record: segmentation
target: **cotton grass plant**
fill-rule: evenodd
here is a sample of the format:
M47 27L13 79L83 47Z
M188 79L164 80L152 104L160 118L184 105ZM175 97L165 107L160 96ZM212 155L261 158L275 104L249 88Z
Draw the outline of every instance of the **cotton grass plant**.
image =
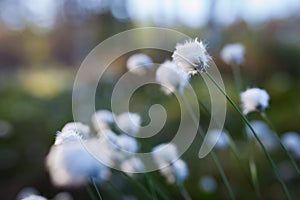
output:
M185 89L192 76L199 74L205 75L225 97L242 119L246 127L245 132L250 151L247 160L250 168L246 167L235 141L229 131L216 129L209 131L207 143L203 145L216 145L209 153L216 167L231 200L236 198L235 189L231 184L218 157L218 152L228 149L233 153L254 190L258 198L262 198L254 155L254 148L260 147L267 159L287 199L291 199L289 191L279 172L274 160L271 156L272 151L277 150L279 145L285 150L294 167L299 173L299 169L294 157L300 158L300 136L296 133L285 133L280 140L275 130L269 129L269 124L259 120L249 121L247 115L253 112L259 112L265 121L269 122L264 113L269 106L270 95L264 89L252 88L242 91L242 81L240 72L238 68L245 62L245 47L240 44L234 44L226 45L221 52L221 57L225 63L233 67L235 79L241 102L240 108L220 86L207 69L214 63L206 48L206 43L197 39L183 42L176 45L171 59L160 64L156 71L156 82L161 85L162 91L169 96L173 94L180 95L196 126L199 126L198 133L201 139L205 139L205 132L185 96ZM136 138L139 134L143 118L137 113L114 113L108 110L97 110L91 118L92 128L80 122L67 123L57 135L46 159L46 166L53 184L60 187L77 187L92 184L99 199L103 198L98 187L106 183L113 185L111 178L116 172L104 165L88 152L84 147L98 148L98 156L111 166L118 167L122 170L121 175L136 187L143 192L145 199L171 199L166 191L150 173L142 173L146 167L146 163L133 155L140 152L142 144ZM174 143L161 143L151 148L153 161L157 166L160 174L168 185L176 185L184 199L192 199L184 183L191 176L188 164L182 159L178 159L178 150ZM152 59L144 54L133 54L127 61L127 69L139 76L145 74L146 70L153 69ZM200 189L208 193L214 192L220 186L212 176L206 175L199 181ZM95 198L91 187L86 187L91 198ZM199 100L205 112L209 113L204 103ZM140 176L145 177L147 186L141 181ZM120 188L113 186L118 193Z

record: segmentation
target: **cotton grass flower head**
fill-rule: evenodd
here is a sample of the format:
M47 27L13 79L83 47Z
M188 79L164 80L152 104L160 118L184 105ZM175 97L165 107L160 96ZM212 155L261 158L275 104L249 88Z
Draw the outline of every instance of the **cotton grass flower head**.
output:
M287 132L283 134L281 138L283 144L286 148L288 150L292 152L296 157L300 159L300 135L298 133L294 132Z
M62 127L62 132L68 132L72 131L76 132L79 135L84 139L86 139L90 137L90 130L89 126L86 125L80 122L72 122L65 124L63 128Z
M206 192L208 193L212 193L216 191L217 187L217 181L212 176L206 175L208 176L203 176L200 180L199 184L201 189Z
M97 182L101 183L109 178L110 174L110 170L105 166L93 157L86 149L89 145L99 144L94 142L89 142L94 139L90 139L82 142L86 143L84 144L75 141L67 143L63 143L60 145L56 145L52 146L49 153L46 158L46 168L48 169L52 183L57 186L64 187L80 186L88 182L92 178Z
M94 128L96 131L100 131L108 129L110 129L110 127L114 122L114 114L108 110L98 110L98 111L94 113L91 120L92 120L92 124Z
M239 43L235 43L233 44L229 44L225 45L221 51L221 57L224 62L229 65L239 65L243 63L244 61L244 59L245 49L243 45Z
M144 75L148 69L149 69L153 66L153 62L151 58L145 54L139 53L140 54L135 54L129 57L129 58L127 61L127 68L129 71L138 75Z
M31 194L33 195L29 195L29 196L22 199L23 200L46 200L48 199L44 197L39 195Z
M60 132L58 131L56 134L56 136L54 145L58 145L70 143L76 142L80 142L82 140L82 136L78 134L79 133L73 130L66 130L68 131Z
M125 112L123 113L122 113L116 117L116 123L119 129L123 132L130 135L135 136L137 135L140 129L141 123L141 119L140 115L139 115L135 113Z
M16 200L21 200L25 198L30 196L31 195L38 195L39 193L39 192L36 188L30 187L24 187L26 188L22 188L19 192L16 197Z
M220 149L225 149L227 148L229 144L229 140L228 136L226 132L219 129L213 129L208 132L207 133L207 145L214 145L215 148Z
M160 166L163 165L169 164L175 161L179 157L178 155L178 151L176 146L172 143L165 143L158 145L152 149L152 156L156 164Z
M183 91L189 81L190 75L179 67L173 62L166 60L168 61L166 61L160 65L156 72L156 81L162 85L162 90L168 95L178 90L179 94L183 94Z
M182 184L184 180L188 177L189 173L189 171L187 165L183 160L179 159L178 160L171 164L167 166L163 167L160 168L160 173L166 178L168 183L173 184L173 183Z
M240 97L242 105L241 104L244 115L254 111L264 112L265 110L269 105L269 99L270 99L269 95L265 90L257 88L250 88L240 94Z
M139 173L144 171L145 167L143 162L139 158L133 157L132 158L124 160L121 164L121 170L126 173L130 176L132 176L136 173Z
M206 45L201 41L198 41L197 38L194 40L186 41L185 43L176 45L176 48L172 56L174 62L181 68L188 73L193 75L197 73L198 72L202 72L206 70L211 59L211 56L207 53L206 49Z
M271 151L276 150L279 144L278 144L275 133L269 128L267 124L262 121L256 120L254 120L250 122L250 123L257 135L262 142L265 147L268 151ZM248 126L246 129L247 134L250 138L254 138L254 135Z

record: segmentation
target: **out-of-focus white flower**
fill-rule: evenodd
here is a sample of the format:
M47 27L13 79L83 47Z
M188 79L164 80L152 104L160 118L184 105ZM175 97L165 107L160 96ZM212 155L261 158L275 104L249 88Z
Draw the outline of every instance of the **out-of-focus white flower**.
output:
M298 158L300 158L300 135L298 133L294 132L288 132L284 133L281 139L283 144L286 148L286 149L290 151Z
M50 177L54 185L66 187L77 186L81 185L87 182L92 178L96 181L100 183L103 181L108 179L110 175L110 170L105 166L93 157L86 149L89 145L99 144L94 142L92 143L89 142L94 139L87 140L83 140L84 144L77 142L64 143L61 145L56 145L52 146L49 153L46 158L46 166L50 174Z
M223 149L227 148L229 144L229 140L228 136L226 132L219 129L211 129L207 134L207 145L215 145L214 147L218 149Z
M240 97L242 105L243 113L246 114L247 114L254 111L264 112L265 110L269 105L269 100L270 98L268 94L265 90L257 88L250 88L240 94Z
M211 176L203 176L200 180L199 184L201 189L206 192L209 193L213 193L217 188L217 183L215 179Z
M42 196L36 195L32 194L34 195L31 195L22 199L23 200L46 200L48 199Z
M111 126L114 122L114 114L111 112L107 110L98 110L98 111L94 113L91 120L92 120L92 122L93 126L96 131L100 131L108 129L110 129L110 124Z
M56 196L55 194L54 200L73 200L73 198L71 194L67 192L62 192L58 193Z
M178 159L178 152L177 148L174 144L170 143L165 143L158 145L152 149L152 156L156 164L160 166L172 163L173 162L177 159Z
M126 112L122 113L116 117L116 123L119 129L127 134L134 136L136 136L138 133L140 129L141 121L141 117L137 114L135 113Z
M120 149L121 150L125 151L129 153L136 153L139 147L139 146L135 138L129 136L125 134L121 134L120 136L119 134L117 141L117 145Z
M189 175L189 171L187 166L185 162L182 160L180 159L176 161L168 166L160 168L160 173L167 178L167 182L172 184L176 182L177 184L181 184L188 176Z
M90 134L90 130L89 126L82 124L84 123L78 122L72 122L65 124L63 128L62 127L62 132L66 132L73 131L77 133L79 135L84 139L85 139L89 138Z
M22 188L21 190L17 195L16 200L21 200L32 195L38 195L39 193L40 192L36 189L32 187L24 187L26 188Z
M156 72L156 81L161 84L163 85L162 88L164 92L168 95L177 91L181 94L182 94L184 89L188 83L189 81L190 75L179 67L173 62L169 61L165 61L164 63L160 65Z
M125 160L121 163L121 170L125 172L126 173L131 176L135 174L136 173L143 172L145 168L144 164L143 163L139 158L133 157L132 158Z
M224 46L221 52L221 57L224 62L229 65L239 65L243 63L244 61L244 59L245 49L243 45L239 43L236 43L232 44L228 44Z
M270 129L267 124L261 121L255 120L254 120L250 122L251 125L259 138L260 139L267 150L271 151L275 150L278 146L279 145L274 132L271 130ZM249 127L246 127L246 131L248 135L250 138L254 138L254 134L252 132Z
M69 131L60 132L58 131L56 135L55 143L53 144L57 145L66 144L64 143L80 142L82 140L82 136L77 133L78 132L71 130L67 130Z
M147 72L145 71L149 69L153 66L153 62L152 59L148 56L144 54L140 53L139 54L135 54L129 57L129 58L127 61L127 69L133 73L140 75L143 75Z
M173 54L172 57L174 62L181 68L185 71L193 75L197 73L198 71L201 72L206 70L208 66L208 64L211 59L210 55L206 52L206 47L202 41L198 42L197 38L194 40L186 41L185 43L176 45L176 49Z

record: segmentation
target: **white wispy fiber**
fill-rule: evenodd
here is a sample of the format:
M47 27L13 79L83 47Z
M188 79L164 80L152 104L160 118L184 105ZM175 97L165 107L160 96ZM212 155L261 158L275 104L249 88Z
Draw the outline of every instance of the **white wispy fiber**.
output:
M138 173L143 172L145 168L144 164L140 159L135 157L132 157L129 159L124 160L121 164L121 170L126 173L130 176L132 176L136 173Z
M235 44L229 44L225 45L221 51L221 57L224 62L229 65L239 65L243 63L244 61L245 48L242 44L238 43L233 43Z
M119 129L127 134L134 136L136 136L138 133L140 129L141 123L141 119L140 115L139 115L135 113L125 112L123 113L122 113L116 117L116 123Z
M82 136L78 134L79 133L73 130L66 130L68 131L60 132L58 131L56 134L56 136L54 145L59 145L68 143L79 142L82 140Z
M184 89L188 83L189 82L190 74L183 70L177 65L173 62L166 60L168 61L166 61L160 65L156 72L156 81L162 85L162 90L168 95L178 90L179 94L183 94Z
M278 145L279 145L274 132L269 128L267 124L261 121L255 120L254 120L250 122L250 123L257 135L262 142L266 149L270 151L277 149ZM246 127L246 131L248 135L250 138L254 138L254 134L252 132L249 127Z
M269 105L269 99L270 99L269 95L265 90L257 88L250 88L240 94L241 104L244 115L254 111L264 112L265 110Z
M228 136L226 132L219 129L213 129L207 132L207 145L215 145L214 147L218 149L225 149L227 148L229 144L229 140Z
M296 157L300 159L300 135L298 133L294 132L287 132L283 134L281 138L283 144L286 148L288 150L292 152Z
M34 195L29 195L29 196L22 199L23 200L46 200L48 199L42 196L36 195L32 194Z
M105 153L101 158L106 160L106 162L112 164L110 165L118 166L127 159L130 159L139 149L139 145L135 138L129 136L125 134L122 134L118 135L112 131L110 130L106 130L102 132L101 133L100 138L104 139L101 144L101 152Z
M110 170L93 157L87 150L84 146L88 147L90 145L98 145L98 139L90 139L88 140L83 140L79 142L75 140L65 143L65 142L58 145L53 145L51 148L49 153L46 158L46 166L49 172L53 184L57 186L66 187L79 186L88 182L92 178L97 182L101 183L103 181L108 179L110 175Z
M206 47L202 41L198 41L197 38L194 40L186 41L185 43L181 44L177 44L174 52L172 56L174 62L181 68L188 73L193 75L197 73L198 72L202 72L206 70L208 66L209 61L211 60L211 56L207 53L206 48Z
M203 176L200 180L199 184L201 189L206 192L209 193L214 193L217 188L217 183L215 179L211 176L206 175L208 176Z
M71 194L67 192L61 192L56 195L55 196L53 199L54 200L73 200L73 198Z
M110 129L110 127L113 123L114 125L114 114L111 112L107 110L97 110L93 115L91 120L92 122L92 124L95 130L99 132L100 131L107 130L105 129Z
M89 126L86 125L80 122L72 122L65 124L63 128L62 127L62 132L68 132L72 131L76 132L79 135L84 139L86 139L90 137L90 130Z
M127 68L129 71L138 75L144 75L148 69L152 68L153 64L153 63L152 59L148 56L144 54L140 53L139 54L135 54L129 57L129 58L127 61Z
M175 182L179 184L183 182L188 176L189 173L188 168L186 164L183 160L179 159L178 158L178 152L177 148L174 144L170 143L165 143L157 146L153 148L152 153L152 154L154 161L158 166L161 174L166 177L168 183L175 183Z
M164 165L169 164L175 161L179 156L178 157L178 152L177 148L174 144L170 143L165 143L158 145L152 149L152 156L157 165Z
M31 195L38 195L39 193L39 192L36 188L30 187L24 187L26 188L22 188L19 192L16 197L16 200L21 200L25 198L30 196Z

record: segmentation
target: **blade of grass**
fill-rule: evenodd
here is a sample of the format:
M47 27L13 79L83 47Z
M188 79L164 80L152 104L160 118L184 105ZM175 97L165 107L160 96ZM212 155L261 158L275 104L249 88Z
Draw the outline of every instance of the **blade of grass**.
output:
M218 170L225 185L225 187L231 199L235 199L235 196L227 178L223 169L216 154L215 153L213 149L209 154L213 157L212 158L216 165L217 169ZM202 139L204 139L204 132L199 123L197 120L197 119L193 110L190 106L186 98L185 99L185 95L181 95L184 103L188 110L188 111L192 118L196 126L200 125L199 126L198 132Z
M189 194L183 183L179 183L177 184L181 192L181 193L185 200L192 200L192 199Z
M238 113L246 124L250 129L256 139L260 145L263 151L267 158L270 163L276 177L280 184L287 199L291 199L290 193L289 192L284 182L281 177L277 168L271 156L268 152L260 139L257 135L246 116L242 113L238 107L233 101L226 93L218 84L210 74L206 71L205 73L208 77L216 86L220 91L226 98L233 107Z
M91 200L96 200L96 198L91 189L89 184L85 184L85 187L88 194Z
M261 115L262 117L269 126L274 132L274 135L276 139L279 143L280 145L287 155L293 166L296 170L298 175L300 176L300 171L299 167L296 162L294 158L282 142L275 128L272 123L269 119L265 113L262 113Z
M91 177L91 181L93 185L94 189L95 189L98 196L99 200L102 200L102 197L98 188L94 179Z

